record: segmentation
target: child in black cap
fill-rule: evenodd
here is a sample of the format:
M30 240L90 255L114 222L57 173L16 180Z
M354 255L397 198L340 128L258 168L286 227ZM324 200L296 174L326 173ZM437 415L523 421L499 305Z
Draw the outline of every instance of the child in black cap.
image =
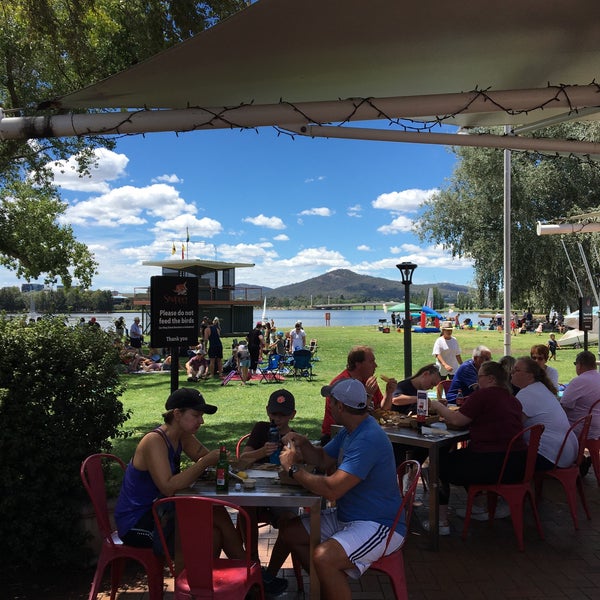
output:
M285 389L280 389L275 391L270 395L266 409L270 421L257 422L253 428L246 445L240 456L240 460L247 463L270 463L270 457L281 449L281 442L269 441L270 430L276 427L279 439L291 431L289 424L296 414L295 405L295 399L292 393ZM261 507L254 510L247 506L250 517L252 534L251 547L252 558L258 561L258 522L268 523L277 528L282 521L298 515L287 508L277 507ZM263 573L263 583L266 592L272 594L282 593L287 587L287 580L283 578L269 577Z

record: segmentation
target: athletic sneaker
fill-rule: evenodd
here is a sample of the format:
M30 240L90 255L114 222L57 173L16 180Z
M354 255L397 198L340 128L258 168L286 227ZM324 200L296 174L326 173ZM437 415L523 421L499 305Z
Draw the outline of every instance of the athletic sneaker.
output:
M438 530L440 536L450 536L450 527L448 522L439 521L439 525ZM428 532L430 531L430 524L428 520L424 520L422 524L423 529Z
M265 593L271 595L278 595L286 591L288 586L288 581L284 578L279 578L272 575L269 575L264 567L262 567L262 573L263 585Z

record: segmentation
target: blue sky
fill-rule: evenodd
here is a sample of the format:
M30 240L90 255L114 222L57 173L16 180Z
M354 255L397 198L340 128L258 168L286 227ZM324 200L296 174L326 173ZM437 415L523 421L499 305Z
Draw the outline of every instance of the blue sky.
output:
M455 159L447 147L383 142L313 139L280 135L271 127L255 131L225 130L180 134L168 133L120 138L114 152L100 151L92 177L80 179L67 164L55 169L55 179L68 206L65 218L72 226L78 239L92 248L100 267L92 288L131 292L134 287L149 285L149 277L159 274L158 268L144 267L141 261L170 259L174 242L177 249L174 258L179 258L188 227L190 236L188 257L254 263L256 267L238 270L237 282L274 287L295 283L343 267L357 273L400 280L395 264L409 259L418 265L413 281L417 283L453 282L466 285L472 282L471 262L454 260L439 247L421 244L410 228L419 215L421 202L442 186L452 173ZM0 268L0 286L21 284L10 271Z

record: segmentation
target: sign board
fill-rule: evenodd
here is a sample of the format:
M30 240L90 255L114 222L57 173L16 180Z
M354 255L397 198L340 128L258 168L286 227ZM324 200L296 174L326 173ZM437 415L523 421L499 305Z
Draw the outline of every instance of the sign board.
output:
M589 297L579 298L579 299L579 329L583 331L589 331L593 329L593 300Z
M152 276L151 281L151 347L178 347L195 345L198 343L199 327L198 300L198 278L170 276Z

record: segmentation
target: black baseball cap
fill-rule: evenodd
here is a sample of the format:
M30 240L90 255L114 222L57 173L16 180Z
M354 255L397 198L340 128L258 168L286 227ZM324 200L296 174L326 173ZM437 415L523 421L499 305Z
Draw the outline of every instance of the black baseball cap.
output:
M217 406L207 404L202 395L197 389L189 388L180 388L172 393L168 398L164 407L168 410L179 409L192 409L207 414L214 414L218 408Z
M268 413L274 414L291 415L295 410L295 399L292 393L284 389L278 389L270 395L267 407Z

